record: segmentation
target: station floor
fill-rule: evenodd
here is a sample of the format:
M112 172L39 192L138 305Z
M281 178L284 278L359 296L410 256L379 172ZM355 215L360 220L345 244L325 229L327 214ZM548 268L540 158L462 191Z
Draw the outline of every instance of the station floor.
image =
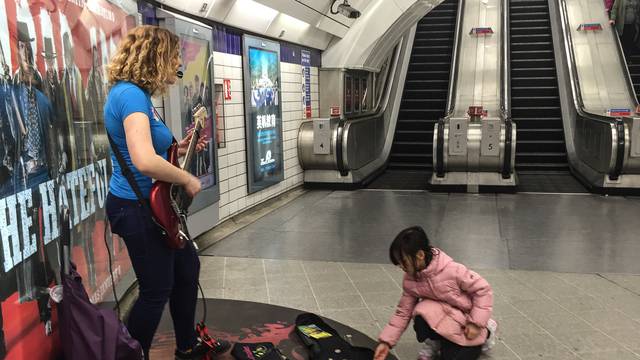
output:
M410 225L422 225L435 245L488 279L494 290L494 317L499 321L498 344L484 359L640 359L640 198L590 195L530 194L501 195L437 194L421 191L359 191L310 191L202 251L201 281L207 297L245 300L275 304L318 313L361 331L375 339L393 311L401 293L402 272L388 262L388 246L397 232ZM419 345L410 326L395 351L399 359L415 359Z

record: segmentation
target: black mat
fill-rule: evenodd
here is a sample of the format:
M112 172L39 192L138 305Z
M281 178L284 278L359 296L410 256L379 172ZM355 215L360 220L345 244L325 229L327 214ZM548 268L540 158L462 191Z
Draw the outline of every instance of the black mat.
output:
M307 351L293 330L296 316L304 311L274 305L235 300L207 299L207 323L210 335L233 342L272 342L291 360L301 360L308 359ZM164 314L153 342L150 356L152 360L165 359L172 359L175 345L171 319L167 310ZM376 342L367 336L349 327L329 319L322 318L338 331L342 336L351 341L353 345L375 348ZM219 359L233 359L230 354L225 354ZM396 360L395 356L389 355L388 359ZM197 319L202 318L200 311L197 315Z
M427 171L411 171L387 170L366 187L370 189L383 189L406 190L426 190L428 186L428 182L432 173Z
M545 193L590 193L575 177L568 172L562 172L560 173L517 173L519 183L517 191L520 192Z

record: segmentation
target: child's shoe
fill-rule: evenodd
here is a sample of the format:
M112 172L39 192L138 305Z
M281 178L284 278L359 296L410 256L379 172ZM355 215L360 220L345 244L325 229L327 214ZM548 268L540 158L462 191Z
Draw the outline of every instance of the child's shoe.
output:
M482 351L484 352L488 351L495 346L497 333L497 329L498 325L496 321L493 319L489 319L487 324L487 328L489 332L488 338L482 346Z
M440 350L440 341L428 339L423 342L423 347L418 353L418 360L434 360L438 354Z

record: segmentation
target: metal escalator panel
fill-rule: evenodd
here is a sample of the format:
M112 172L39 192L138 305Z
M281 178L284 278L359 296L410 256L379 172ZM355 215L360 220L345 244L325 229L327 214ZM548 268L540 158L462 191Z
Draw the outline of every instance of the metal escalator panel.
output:
M606 26L608 20L604 13L603 3L598 0L559 0L558 11L564 48L557 51L567 53L567 72L572 99L575 110L575 118L570 114L566 125L572 129L572 139L575 150L575 157L571 161L572 170L589 186L592 191L606 193L636 193L640 188L640 148L636 140L640 137L640 117L633 111L637 106L636 94L622 57L623 55L614 28Z
M511 96L512 118L517 125L516 168L517 172L553 172L569 170L564 135L554 56L548 5L547 0L510 0L511 70Z
M446 104L449 82L449 78L458 4L456 0L446 0L431 11L418 23L409 67L407 75L392 148L389 161L389 168L397 170L415 170L430 171L432 167L432 144L434 124L437 120L445 115Z
M636 103L635 95L628 80L624 62L619 59L619 47L615 27L606 25L608 18L604 11L603 1L597 0L569 0L564 2L568 14L567 18L568 22L566 29L570 32L569 37L573 52L580 93L580 100L584 110L588 113L600 115L611 115L611 109L617 109L619 114L625 108L627 113L634 110Z

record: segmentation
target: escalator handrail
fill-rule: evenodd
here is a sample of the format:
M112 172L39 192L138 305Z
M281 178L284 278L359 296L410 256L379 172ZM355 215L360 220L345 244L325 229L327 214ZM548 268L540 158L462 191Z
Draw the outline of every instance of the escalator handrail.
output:
M568 12L566 6L566 0L559 0L560 8L562 31L565 49L566 52L569 57L568 62L569 74L576 113L583 119L608 125L617 132L617 138L612 140L616 143L616 158L614 168L609 171L609 179L616 180L621 173L624 164L625 142L625 126L622 118L609 117L589 112L585 109L580 90L581 89L576 67L575 56L573 49L570 29L568 29Z
M337 169L341 176L347 176L349 172L348 168L345 165L344 153L343 144L344 140L345 124L346 121L342 116L338 121L336 140L336 145L335 143L336 151L336 155Z
M441 178L445 176L444 159L444 128L445 122L443 117L438 120L437 127L436 150L436 161L434 162L435 168L436 176Z
M613 139L616 141L616 161L613 170L609 174L609 179L614 181L618 180L620 175L621 175L624 163L625 141L626 136L624 122L622 119L618 118L615 127L616 127L617 139Z
M568 61L570 79L575 108L579 115L583 118L594 121L607 124L614 125L616 122L615 118L593 113L586 110L584 104L580 90L581 88L580 82L576 67L575 54L571 45L573 43L570 30L568 28L569 23L566 6L566 0L560 0L560 7L562 31L564 42L565 50L569 58L569 63Z
M452 56L447 102L447 106L445 114L445 117L449 117L453 112L455 108L455 103L457 87L457 71L459 60L458 54L460 49L461 44L460 37L462 33L462 20L465 4L465 0L458 0L458 7L456 19L456 28L454 36L454 46L452 52Z
M505 125L505 134L504 155L502 173L503 180L509 178L511 174L512 164L512 133L511 102L510 54L510 37L509 14L509 0L503 0L501 12L502 16L501 29L502 38L501 47L502 64L500 73L502 86L501 91L501 116Z
M502 37L501 46L502 66L500 74L502 87L501 92L501 110L503 119L511 119L511 93L510 81L511 83L509 68L510 70L510 40L509 11L509 0L503 0L501 12L502 18L501 29Z

